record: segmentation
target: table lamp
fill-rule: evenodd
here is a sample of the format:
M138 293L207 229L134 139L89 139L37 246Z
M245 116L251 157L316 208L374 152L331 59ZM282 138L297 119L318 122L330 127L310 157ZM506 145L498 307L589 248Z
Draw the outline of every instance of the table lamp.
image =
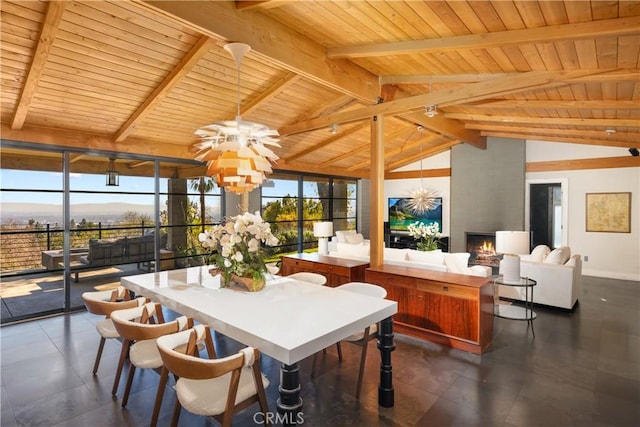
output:
M519 255L529 253L529 232L523 231L496 231L496 253L503 253L503 258L500 264L499 271L503 276L504 281L510 283L516 283L520 281L520 259Z
M318 241L318 251L320 255L328 255L328 238L333 235L333 222L316 222L313 224L314 228L314 236L319 238Z

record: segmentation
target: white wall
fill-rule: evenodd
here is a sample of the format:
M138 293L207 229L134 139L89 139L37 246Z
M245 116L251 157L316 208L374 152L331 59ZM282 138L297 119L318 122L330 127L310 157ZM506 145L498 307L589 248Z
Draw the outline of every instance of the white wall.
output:
M640 281L640 167L527 173L526 180L541 180L566 179L568 183L568 229L567 242L573 253L588 256L588 261L583 262L583 275ZM618 233L586 232L586 193L599 193L602 192L631 192L631 233ZM628 150L624 148L614 148L573 144L527 141L527 162L629 156Z
M568 202L568 225L567 242L573 253L588 256L588 261L583 262L583 275L640 281L640 167L588 170L526 173L526 180L551 180L566 181L569 193ZM632 192L631 233L618 233L586 232L585 216L586 212L585 194L599 192ZM578 144L554 143L530 140L526 142L526 163L545 161L630 156L627 148L582 145ZM436 188L443 196L443 233L449 236L450 218L450 177L441 178L423 178L424 185ZM408 179L404 180L385 180L384 197L407 197L409 190L420 187L420 179ZM422 166L424 170L450 167L450 152L445 152L423 161ZM409 170L421 170L419 161L396 171ZM387 213L384 220L388 220Z

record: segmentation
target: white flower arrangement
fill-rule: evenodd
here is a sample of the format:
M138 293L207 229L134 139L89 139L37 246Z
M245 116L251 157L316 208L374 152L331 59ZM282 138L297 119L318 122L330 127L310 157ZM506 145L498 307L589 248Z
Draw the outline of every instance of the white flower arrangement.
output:
M263 222L259 212L252 214L248 212L242 215L235 216L223 224L212 227L211 229L199 234L199 240L205 249L209 250L210 256L209 261L215 265L222 275L225 287L229 285L233 275L241 277L251 277L257 281L264 281L264 274L268 271L264 259L261 248L261 242L270 247L278 244L278 239L272 234L269 222Z
M423 251L429 251L438 249L438 243L440 235L439 230L439 226L437 222L426 225L421 222L417 221L408 225L408 229L409 235L417 240L417 249Z

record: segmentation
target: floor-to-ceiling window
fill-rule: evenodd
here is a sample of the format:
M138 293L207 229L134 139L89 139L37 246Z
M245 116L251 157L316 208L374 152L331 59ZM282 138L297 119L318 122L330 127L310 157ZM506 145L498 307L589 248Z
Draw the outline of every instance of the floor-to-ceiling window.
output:
M334 225L334 230L355 229L357 225L356 220L357 181L352 179L296 174L276 174L270 178L267 185L261 187L261 206L263 219L270 223L274 234L279 240L279 246L269 249L274 256L310 250L316 251L318 238L313 235L313 223L317 221L332 221Z
M0 255L1 281L0 300L2 323L40 315L82 308L81 292L85 291L107 289L118 285L120 276L202 263L202 248L197 239L202 227L219 222L224 214L221 191L215 186L192 186L191 182L208 181L172 178L177 167L188 161L173 159L156 159L106 153L86 152L45 149L28 144L3 141L0 174ZM107 169L118 171L118 185L111 185L106 176Z

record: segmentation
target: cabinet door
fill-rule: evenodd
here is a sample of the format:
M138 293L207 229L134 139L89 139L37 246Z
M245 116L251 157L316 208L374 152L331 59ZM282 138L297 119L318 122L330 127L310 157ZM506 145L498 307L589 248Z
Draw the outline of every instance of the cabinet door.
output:
M403 287L395 286L387 284L380 284L379 286L383 287L387 292L386 299L398 302L398 309L397 313L393 317L394 321L403 323L410 324L408 311L409 307L407 296L408 289Z
M426 316L429 322L428 329L447 335L475 342L479 341L478 332L478 306L477 301L440 294L434 293L430 293L428 297L427 311Z

